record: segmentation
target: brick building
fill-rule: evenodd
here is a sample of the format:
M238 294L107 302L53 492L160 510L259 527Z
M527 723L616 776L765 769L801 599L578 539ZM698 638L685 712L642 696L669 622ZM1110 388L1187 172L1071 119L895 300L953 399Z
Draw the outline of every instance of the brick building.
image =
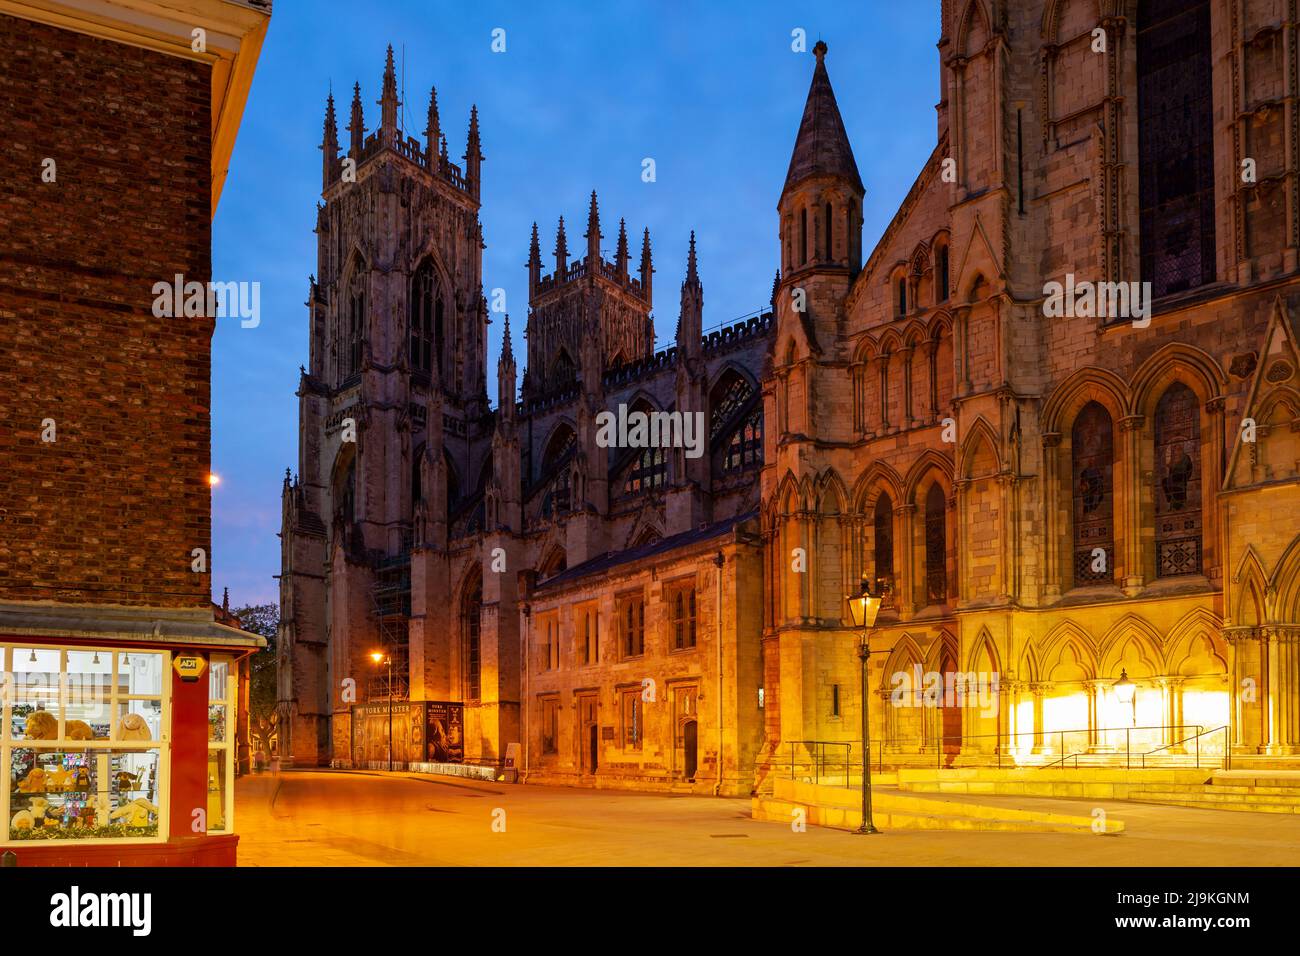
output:
M234 859L226 759L238 745L209 726L209 714L231 712L222 728L235 726L235 663L261 640L216 620L210 596L210 317L155 318L155 283L179 276L206 285L210 276L210 226L269 17L270 3L206 0L183 6L128 0L116 2L0 4L0 195L0 580L0 651L3 655L3 814L11 839L35 824L63 828L59 838L19 849L20 862L214 862ZM112 823L133 798L152 805L143 825ZM192 809L208 813L208 834L226 833L225 840L193 841ZM90 786L41 789L40 777L79 777L85 770ZM203 681L173 675L172 662L202 660ZM143 836L138 846L100 842L122 826ZM95 835L94 847L71 841Z
M1296 182L1295 49L1282 0L943 2L936 147L874 249L861 248L863 186L818 43L810 89L778 205L779 268L771 313L707 337L700 332L701 286L692 251L674 348L653 354L649 236L635 277L622 222L613 261L604 259L595 195L588 212L586 256L571 262L561 220L552 273L544 277L536 229L529 254L528 368L518 402L508 335L495 410L485 398L478 117L472 113L464 169L449 163L433 98L423 143L398 130L391 64L385 74L380 129L367 137L356 94L348 155L340 160L332 101L327 109L319 274L311 295L311 367L303 376L299 476L285 481L282 700L295 761L348 760L349 678L365 683L365 651L380 646L402 665L396 695L464 704L466 759L497 765L516 740L530 776L595 785L692 785L745 793L825 740L861 747L857 636L844 628L844 597L864 577L890 587L872 642L872 731L886 763L978 761L995 750L1029 763L1113 749L1125 728L1143 750L1230 749L1239 761L1284 761L1300 749L1300 538L1290 517L1300 513L1296 320L1300 203ZM608 450L595 440L600 411L640 403L645 410L704 411L711 427L709 455ZM900 675L968 681L993 701L899 698ZM1137 685L1132 702L1121 701L1116 681Z

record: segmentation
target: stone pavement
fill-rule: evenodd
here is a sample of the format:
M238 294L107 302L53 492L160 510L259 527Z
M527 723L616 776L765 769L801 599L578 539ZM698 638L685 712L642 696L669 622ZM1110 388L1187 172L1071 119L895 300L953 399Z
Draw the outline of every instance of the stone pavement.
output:
M868 838L815 827L796 833L787 825L752 820L749 800L498 784L377 772L289 771L241 778L237 784L236 828L241 835L239 858L242 866L807 866L900 865L905 866L1294 865L1300 862L1300 818L1144 805L1119 801L1082 801L1019 797L981 797L982 802L1007 800L1006 805L1088 815L1097 804L1126 821L1129 832L1119 836L971 832L895 831Z

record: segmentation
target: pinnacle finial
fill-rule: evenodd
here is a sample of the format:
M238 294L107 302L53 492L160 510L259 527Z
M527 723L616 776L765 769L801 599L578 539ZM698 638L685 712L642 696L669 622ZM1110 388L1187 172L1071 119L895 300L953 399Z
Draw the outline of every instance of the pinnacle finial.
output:
M587 232L583 236L589 239L589 244L594 240L597 244L601 236L599 229L599 218L597 194L593 188L590 200Z
M828 50L827 44L824 41L819 39L815 45L813 51L819 64L822 62Z
M540 247L538 225L534 220L532 227L530 246L530 253L529 264L540 263Z
M695 243L695 234L692 229L690 236L686 280L686 283L693 284L698 284L696 244Z
M390 43L387 48L381 95L379 102L381 109L381 128L390 131L395 131L397 126L397 109L401 104L397 97L397 91L393 50Z

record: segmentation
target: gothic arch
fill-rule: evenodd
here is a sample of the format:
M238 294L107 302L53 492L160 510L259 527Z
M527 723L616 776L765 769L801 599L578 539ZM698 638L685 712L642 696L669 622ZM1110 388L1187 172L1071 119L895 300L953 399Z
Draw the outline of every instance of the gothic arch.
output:
M1043 432L1061 432L1069 425L1080 410L1091 401L1096 401L1106 409L1115 423L1127 414L1128 404L1126 397L1128 390L1122 379L1114 373L1104 368L1088 366L1076 371L1055 388L1044 404L1041 418Z
M746 368L732 360L726 360L717 370L708 385L707 393L711 395L729 374L735 374L746 381L754 391L759 391L759 384L752 373Z
M1180 343L1171 343L1164 346L1144 361L1132 379L1131 391L1133 412L1151 417L1160 397L1171 383L1181 382L1191 388L1202 404L1220 396L1228 381L1211 355L1198 348Z
M869 515L875 500L882 488L889 494L891 500L897 504L903 501L903 480L889 464L878 459L870 464L857 480L852 498L856 505L856 512L862 515Z
M912 636L905 632L897 638L884 667L881 679L881 689L887 692L894 689L893 675L911 670L914 665L921 665L924 669L926 654Z
M567 444L571 435L576 442L576 430L572 421L565 416L554 424L543 446L541 473L544 474L549 466L555 463L562 451L563 446Z
M1235 626L1249 626L1256 627L1264 624L1270 620L1271 613L1268 578L1263 564L1253 544L1247 546L1232 581L1237 592L1232 610L1232 619Z
M976 418L961 446L960 455L960 473L963 478L983 477L987 475L974 476L973 471L981 447L986 448L994 463L994 470L989 474L999 474L1002 470L998 436L982 415Z
M1287 624L1300 623L1300 533L1292 541L1278 562L1270 582L1270 589L1275 595L1275 617L1277 622Z
M1054 46L1060 43L1063 39L1067 40L1071 37L1062 38L1059 34L1062 12L1070 6L1083 4L1091 7L1095 14L1092 20L1092 24L1100 24L1102 15L1101 4L1096 0L1048 0L1044 9L1040 29L1040 33L1045 45Z
M987 673L994 674L1001 674L1003 670L1000 662L1001 658L991 634L986 626L982 626L972 643L967 659L966 671L979 673L986 670L984 663L988 663Z
M1126 614L1109 629L1099 645L1098 656L1100 663L1099 674L1104 677L1118 676L1122 661L1130 657L1126 652L1131 645L1135 648L1138 657L1148 669L1148 673L1133 672L1130 676L1154 677L1164 672L1164 641L1158 632L1149 622L1131 612Z
M1222 622L1218 616L1206 608L1193 608L1178 621L1170 631L1166 640L1166 672L1172 674L1184 674L1187 663L1196 657L1197 643L1203 637L1209 644L1209 656L1216 659L1219 665L1215 672L1227 673L1228 668L1229 652L1221 634Z
M954 668L960 668L959 641L950 631L944 629L937 634L928 647L924 663L926 670L938 673L943 673L942 664L945 658L950 660Z
M842 480L834 468L829 468L818 477L815 487L818 512L822 514L846 514L849 510L849 503L851 499L847 489Z
M928 337L933 340L952 335L952 316L947 310L939 309L929 319L927 325Z
M982 0L969 0L961 17L957 33L955 48L961 55L968 57L978 54L991 36L991 19ZM977 50L971 47L972 41L982 40Z
M916 347L929 339L929 336L926 325L918 319L913 319L902 332L903 343L908 347Z
M903 348L903 341L901 336L897 330L891 328L885 331L881 336L878 343L878 353L882 355L888 353L891 355L895 354Z
M1041 641L1037 660L1038 670L1036 680L1054 680L1053 673L1057 668L1066 664L1068 654L1084 670L1086 680L1097 676L1097 648L1090 635L1075 623L1067 620L1062 622L1052 629Z
M923 483L931 475L941 483L946 497L950 495L953 472L953 463L948 457L932 449L927 449L915 460L909 469L904 484L904 501L913 503L917 502Z

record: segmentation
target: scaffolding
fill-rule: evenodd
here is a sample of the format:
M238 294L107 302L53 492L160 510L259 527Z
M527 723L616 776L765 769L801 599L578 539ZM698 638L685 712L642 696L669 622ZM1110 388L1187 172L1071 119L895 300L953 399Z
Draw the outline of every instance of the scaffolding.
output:
M380 648L392 662L390 687L388 666L377 666L370 672L367 689L369 701L395 700L409 700L409 672L410 562L409 552L398 556L380 559L375 568L375 581L372 591L372 613L376 622Z

